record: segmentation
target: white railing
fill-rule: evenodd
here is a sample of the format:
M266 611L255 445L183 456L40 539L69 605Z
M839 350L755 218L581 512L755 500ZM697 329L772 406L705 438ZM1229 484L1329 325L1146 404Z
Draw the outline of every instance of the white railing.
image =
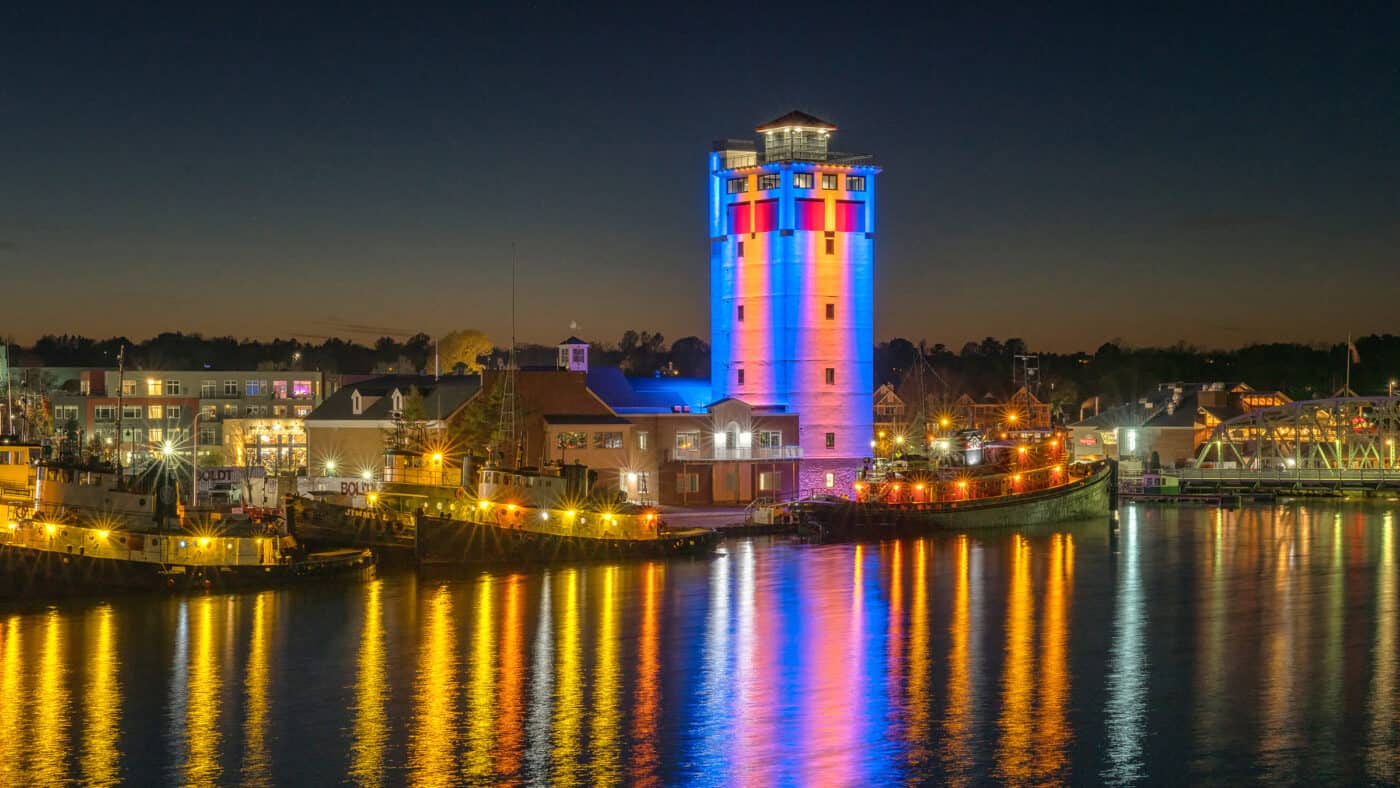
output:
M693 461L697 462L716 461L781 460L799 460L803 458L802 446L780 446L778 447L755 447L696 449L673 449L669 451L669 459L674 462Z
M1400 482L1400 469L1275 469L1259 470L1244 468L1193 468L1165 471L1164 475L1176 477L1183 480L1235 481L1242 482L1266 481L1277 482Z

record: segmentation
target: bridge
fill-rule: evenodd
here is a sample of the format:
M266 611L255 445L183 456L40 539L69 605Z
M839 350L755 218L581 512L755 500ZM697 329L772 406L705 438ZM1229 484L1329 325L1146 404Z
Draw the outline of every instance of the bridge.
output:
M1400 470L1396 464L1397 441L1400 437L1400 396L1377 397L1340 397L1300 401L1254 410L1220 423L1200 446L1195 467L1170 473L1180 479L1182 493L1242 489L1307 492L1400 490Z

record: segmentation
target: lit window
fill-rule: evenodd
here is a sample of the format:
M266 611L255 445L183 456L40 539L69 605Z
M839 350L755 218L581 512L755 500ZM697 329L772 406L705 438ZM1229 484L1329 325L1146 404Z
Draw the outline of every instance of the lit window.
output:
M637 448L641 451L646 451L648 447L649 432L645 431L639 431L636 433L637 437Z
M162 428L151 428L147 431L148 437L150 442L154 443L163 441L164 436L164 432Z
M727 193L732 194L746 192L748 189L748 177L739 177L737 178L731 178L727 180Z
M292 385L292 396L299 399L312 397L312 381L308 380L295 380Z
M698 449L700 445L700 433L697 431L685 431L681 432L677 432L675 438L675 448L678 450L691 450Z
M147 409L147 418L153 420L159 420L163 418L164 411L163 410L163 406L159 405L149 405Z
M777 491L779 484L779 472L763 472L759 474L759 490L766 492Z
M556 439L556 444L559 449L582 449L587 448L587 433L579 431L565 431L557 434Z
M272 387L273 397L277 399L286 399L288 394L288 381L284 380L277 380L272 382Z
M272 411L272 415L278 417L285 417L287 414L287 407L284 405L274 405Z
M123 381L121 387L122 394L125 396L134 396L137 392L137 385L136 381Z
M623 432L596 432L593 437L594 448L599 449L619 449L623 448Z
M779 173L771 173L758 176L757 181L757 190L769 190L779 188L781 184L781 178Z
M834 303L829 303L825 305L825 318L828 320L834 320L835 314L835 307Z
M824 242L825 252L827 255L831 255L835 254L835 242L834 238L827 238Z
M219 382L216 380L201 380L199 383L199 396L207 398L217 397L219 394Z
M157 396L161 395L162 389L161 381L154 379L148 379L146 382L146 390L148 396Z
M859 192L866 190L866 178L863 176L848 176L846 179L846 188L848 191Z
M836 372L835 368L825 368L825 381L826 385L834 385L836 378Z
M308 405L302 405L294 407L294 415L299 418L303 418L310 415L312 407Z
M793 175L793 185L795 188L810 189L814 187L814 174L809 172L795 172Z
M825 435L825 448L830 449L836 449L836 432L827 432Z
M253 397L262 396L266 390L266 382L258 380L249 380L245 382L245 392L246 396Z
M824 482L825 480L825 487L829 489L835 487L835 476L834 472L826 472Z
M838 174L822 174L822 188L825 190L834 190L838 188Z

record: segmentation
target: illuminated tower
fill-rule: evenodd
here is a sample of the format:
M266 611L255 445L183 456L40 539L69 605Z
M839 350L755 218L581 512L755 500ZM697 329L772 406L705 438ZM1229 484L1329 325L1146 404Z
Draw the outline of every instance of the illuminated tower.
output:
M780 409L799 416L803 455L801 489L826 488L849 492L862 459L870 455L873 413L873 258L877 169L867 156L829 152L828 143L836 126L801 112L793 112L759 127L759 147L744 139L717 143L709 161L711 264L712 385L716 399L732 396L758 408Z

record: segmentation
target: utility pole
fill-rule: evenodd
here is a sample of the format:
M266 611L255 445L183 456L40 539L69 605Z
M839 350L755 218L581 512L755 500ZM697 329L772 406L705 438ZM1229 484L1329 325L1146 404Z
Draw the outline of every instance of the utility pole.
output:
M6 392L6 415L8 419L8 433L14 435L14 425L13 412L14 406L8 361L8 338L0 346L0 376L3 376Z

